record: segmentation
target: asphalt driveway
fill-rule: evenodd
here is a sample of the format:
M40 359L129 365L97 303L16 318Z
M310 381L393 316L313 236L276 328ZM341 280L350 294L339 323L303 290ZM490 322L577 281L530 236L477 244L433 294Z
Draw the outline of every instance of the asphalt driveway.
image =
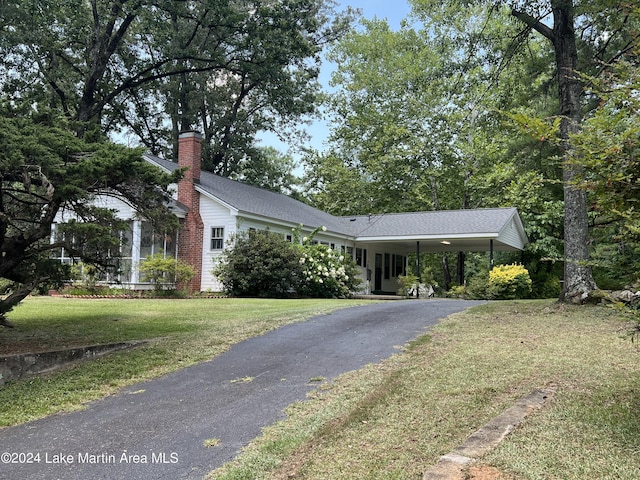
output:
M309 380L320 377L330 380L341 374L384 359L397 352L399 347L423 333L440 319L481 302L437 299L398 301L354 307L315 317L305 322L286 326L236 345L226 353L210 361L123 389L119 394L92 403L84 410L50 417L0 431L0 479L18 480L51 479L201 479L211 470L234 458L243 446L260 434L262 428L284 417L283 408L298 400L304 400L307 393L318 385ZM206 448L203 441L215 438L221 442L217 447Z

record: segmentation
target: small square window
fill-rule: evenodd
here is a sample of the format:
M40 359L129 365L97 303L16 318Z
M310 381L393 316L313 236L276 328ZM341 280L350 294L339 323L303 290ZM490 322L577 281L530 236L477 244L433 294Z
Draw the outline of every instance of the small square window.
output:
M211 232L211 250L222 250L224 247L224 227L212 227Z

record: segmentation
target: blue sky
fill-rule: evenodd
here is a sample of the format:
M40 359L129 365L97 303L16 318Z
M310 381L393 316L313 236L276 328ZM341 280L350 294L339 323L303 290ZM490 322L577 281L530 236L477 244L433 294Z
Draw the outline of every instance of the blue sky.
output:
M390 25L394 28L399 27L400 21L406 17L410 11L410 7L407 1L379 0L338 0L338 4L343 9L349 6L360 9L364 18L371 19L375 17L379 19L387 19Z
M361 14L363 18L370 19L376 18L381 19L386 19L392 29L398 29L402 20L407 17L410 11L410 7L406 1L372 0L338 0L337 10L340 11L345 9L350 6L361 10ZM318 150L322 150L324 140L328 137L329 127L323 122L315 122L307 130L311 137L310 146ZM266 134L262 136L262 145L267 146L274 146L284 153L288 149L287 145L280 143L275 135ZM320 81L327 88L333 66L328 62L324 61L320 75Z

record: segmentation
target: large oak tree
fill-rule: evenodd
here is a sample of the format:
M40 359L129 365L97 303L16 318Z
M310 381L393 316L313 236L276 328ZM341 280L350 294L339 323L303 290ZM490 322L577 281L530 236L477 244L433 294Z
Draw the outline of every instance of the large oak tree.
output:
M45 103L84 125L88 122L100 124L104 132L133 133L139 142L156 154L169 152L180 131L197 128L205 135L205 167L229 176L239 163L255 152L256 132L265 130L283 134L301 118L314 112L319 88L317 78L322 48L341 34L349 23L350 14L336 15L333 0L190 0L186 1L142 0L67 0L59 2L42 2L38 0L5 0L0 15L0 86L5 96L13 101Z

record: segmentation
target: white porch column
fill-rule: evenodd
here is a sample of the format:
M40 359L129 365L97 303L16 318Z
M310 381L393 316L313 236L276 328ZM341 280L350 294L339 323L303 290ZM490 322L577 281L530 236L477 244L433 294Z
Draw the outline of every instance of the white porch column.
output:
M140 260L141 238L142 222L139 220L133 220L132 231L132 263L131 278L130 282L135 285L135 284L139 283L139 264Z

